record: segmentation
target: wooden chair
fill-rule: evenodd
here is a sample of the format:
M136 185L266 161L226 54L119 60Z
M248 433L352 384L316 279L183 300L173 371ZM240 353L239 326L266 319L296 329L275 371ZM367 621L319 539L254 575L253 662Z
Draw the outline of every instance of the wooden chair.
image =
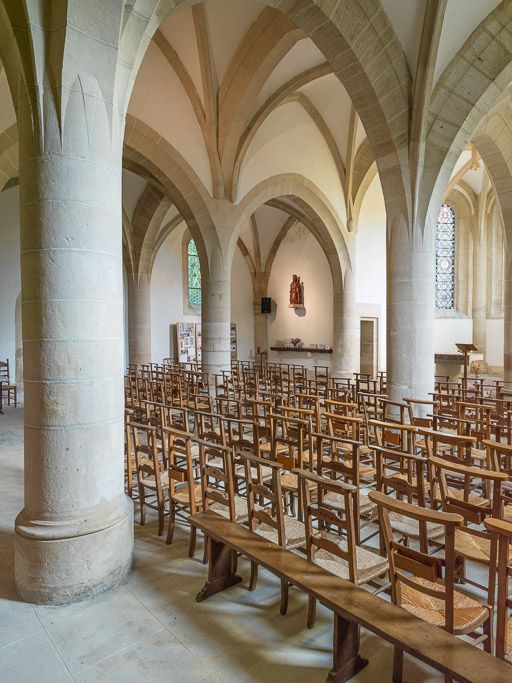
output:
M457 577L482 589L482 586L467 577L465 571L465 561L470 560L490 568L495 560L495 550L492 539L487 531L482 526L487 516L501 517L502 502L501 491L503 482L508 480L508 474L497 471L468 466L433 457L429 461L435 471L434 480L439 487L443 511L459 514L464 520L464 525L456 529L455 537L455 553L457 560ZM487 497L475 496L467 492L473 490L475 481L482 484ZM489 580L488 590L494 599L495 578L493 573ZM450 481L450 475L454 475L458 478L459 490L455 489L453 477Z
M281 486L283 466L277 462L271 462L246 454L241 454L240 457L244 463L249 528L273 543L290 550L304 547L305 541L305 528L303 523L285 513ZM281 580L281 600L280 613L284 615L287 611L288 601L288 581ZM258 567L255 563L251 563L251 576L249 590L255 590L258 574ZM265 483L263 477L263 468L270 466L272 472L272 477L270 483Z
M304 465L306 443L309 450L309 440L306 436L310 433L311 425L308 421L272 413L269 416L271 432L271 447L270 456L273 461L280 463L283 467L283 473L281 474L280 487L287 502L287 506L292 516L296 515L294 501L296 496L298 500L298 514L300 520L302 515L301 492L297 476L291 471L296 468L302 469ZM310 467L312 462L308 460Z
M374 517L375 507L369 500L366 494L367 490L374 485L374 470L366 477L367 471L363 469L361 463L363 446L360 442L321 433L313 433L310 437L312 444L311 449L316 449L316 473L320 476L328 477L332 480L341 480L354 486L357 490L355 515L356 523L356 539L359 544L361 529L371 523ZM344 497L331 492L325 495L324 502L334 509L343 509ZM362 523L361 518L367 520Z
M167 476L169 484L169 518L166 544L172 544L176 520L178 514L186 520L202 508L202 494L201 487L194 478L194 461L192 453L192 435L188 432L184 432L173 428L163 427L163 439L166 445L168 463ZM190 525L189 556L193 557L196 544L196 528Z
M159 451L156 426L131 422L127 425L131 430L131 441L136 463L140 510L140 524L145 525L146 507L156 510L158 514L158 535L162 536L164 529L165 503L169 488L169 478L168 473L159 457Z
M244 523L248 520L247 499L235 493L235 460L233 448L210 443L193 437L193 442L199 446L199 455L202 501L203 509L210 509L238 523Z
M497 657L512 664L512 619L509 615L512 604L512 600L509 595L509 579L512 575L511 549L512 533L512 523L490 517L485 520L486 530L494 536L498 544L498 566L497 583L496 643L495 653Z
M428 461L424 457L384 447L375 447L377 475L377 490L387 495L393 494L397 500L404 500L410 503L414 503L423 508L427 507L427 500L430 489ZM421 552L427 553L429 542L443 536L444 528L442 524L428 524L422 520L417 521L393 512L388 515L392 529L401 539L418 541ZM381 535L381 550L384 551L383 540Z
M4 361L0 361L0 381L3 398L7 401L7 405L10 406L12 401L16 409L17 405L17 389L16 385L11 383L10 379L9 358Z
M388 562L377 554L364 549L357 544L356 523L358 490L354 486L320 476L305 470L295 470L301 484L306 543L306 552L309 560L337 576L350 581L356 585L372 584L376 578L383 575L388 570ZM312 629L316 616L316 599L309 595L307 627ZM336 510L324 502L324 496L329 494L343 498L343 505ZM316 491L316 502L313 503L311 483ZM382 586L375 586L380 591Z
M455 635L470 635L475 637L475 643L483 642L485 651L492 652L493 647L492 628L493 614L492 599L483 605L476 600L455 589L454 584L455 538L456 530L462 527L463 519L461 515L431 510L394 499L380 492L370 492L369 497L378 505L380 524L388 559L393 602L414 615ZM445 557L442 559L405 546L395 540L390 519L390 513L396 513L427 524L443 525L445 530ZM395 646L393 673L393 682L397 683L403 680L403 651L399 646ZM483 634L476 634L481 627Z

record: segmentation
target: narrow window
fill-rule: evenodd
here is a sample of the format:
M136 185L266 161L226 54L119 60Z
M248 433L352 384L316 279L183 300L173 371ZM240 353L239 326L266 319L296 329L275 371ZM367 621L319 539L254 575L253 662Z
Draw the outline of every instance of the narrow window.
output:
M455 234L454 213L451 207L444 203L441 208L436 226L435 245L435 283L436 309L441 310L450 310L455 308Z
M196 306L201 304L201 282L200 261L195 243L192 239L188 241L187 249L188 301L190 306Z

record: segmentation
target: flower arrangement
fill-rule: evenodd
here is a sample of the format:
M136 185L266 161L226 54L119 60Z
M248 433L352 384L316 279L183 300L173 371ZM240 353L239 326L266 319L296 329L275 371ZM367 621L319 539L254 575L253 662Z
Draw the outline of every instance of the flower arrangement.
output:
M298 348L301 345L302 341L300 338L291 338L291 344L292 344L294 348Z

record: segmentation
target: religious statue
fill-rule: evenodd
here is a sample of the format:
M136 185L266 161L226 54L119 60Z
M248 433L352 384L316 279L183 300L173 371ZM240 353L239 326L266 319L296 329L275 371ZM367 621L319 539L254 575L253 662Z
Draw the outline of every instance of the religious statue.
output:
M300 281L300 277L295 274L292 277L292 281L290 287L290 300L289 307L298 308L303 307L304 304L303 299L302 285Z

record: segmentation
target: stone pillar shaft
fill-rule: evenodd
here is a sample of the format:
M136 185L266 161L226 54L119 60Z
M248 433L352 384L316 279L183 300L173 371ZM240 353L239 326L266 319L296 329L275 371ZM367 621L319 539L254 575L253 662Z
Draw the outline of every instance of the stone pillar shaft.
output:
M387 261L387 376L388 393L393 400L401 400L406 397L413 397L419 399L427 399L434 386L434 346L433 329L434 307L434 255L433 234L431 226L427 226L422 236L417 229L415 238L407 234L406 228L391 230L391 236L388 240Z
M352 268L348 267L345 273L342 291L336 286L333 294L333 344L332 373L344 377L352 377L354 372L359 372L360 358L360 326L356 303L356 294L355 290L356 284L355 272Z
M231 283L227 268L214 263L208 275L202 275L202 367L211 374L219 374L223 370L231 370L230 341L231 302L230 291Z
M505 257L504 290L504 378L506 383L512 383L512 258L506 252ZM507 384L508 389L512 388L512 384Z
M133 542L132 506L124 491L123 432L123 314L121 228L121 143L118 154L99 144L97 153L84 154L85 122L79 118L65 126L70 143L47 154L23 127L20 152L21 255L25 398L25 507L16 519L15 570L17 591L28 602L59 603L80 599L121 582L130 568ZM107 137L98 120L94 134L102 141Z
M146 364L151 362L151 307L150 276L143 275L135 283L131 276L128 280L128 332L129 354L129 362L133 364Z

